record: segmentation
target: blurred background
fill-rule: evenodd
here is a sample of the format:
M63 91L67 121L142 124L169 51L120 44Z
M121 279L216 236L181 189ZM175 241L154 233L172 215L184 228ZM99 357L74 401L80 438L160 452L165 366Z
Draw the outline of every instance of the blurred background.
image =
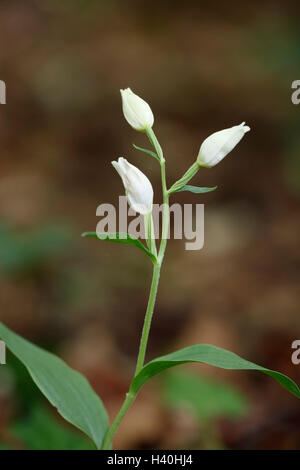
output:
M57 354L87 377L113 417L119 408L132 378L151 277L151 263L137 249L80 238L82 232L97 228L96 207L103 202L117 204L124 187L109 161L123 155L151 178L155 191L155 202L160 202L160 178L158 162L135 150L131 143L150 148L144 135L134 132L123 119L119 89L129 87L149 102L155 114L155 130L166 155L168 184L177 180L195 160L201 141L213 132L245 121L252 129L234 151L214 169L200 171L191 184L218 187L217 191L203 196L178 192L176 203L205 203L205 247L199 251L185 251L182 239L169 241L149 345L148 359L194 343L209 343L231 350L252 361L286 374L300 384L300 366L291 364L292 342L299 338L300 224L300 107L291 103L291 82L300 78L300 7L297 1L231 2L222 3L167 0L159 2L104 0L2 0L0 6L0 79L7 83L7 102L0 110L0 320L19 334ZM120 428L114 445L120 449L300 449L300 409L298 400L270 378L254 372L232 372L199 365L179 367L152 380L144 388ZM68 449L93 448L84 437L61 419L42 396L21 364L8 353L7 364L0 369L0 444L2 449Z

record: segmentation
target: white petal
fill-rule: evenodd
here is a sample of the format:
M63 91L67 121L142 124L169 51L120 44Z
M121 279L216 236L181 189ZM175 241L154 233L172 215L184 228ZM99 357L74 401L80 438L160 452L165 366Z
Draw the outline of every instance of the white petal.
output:
M152 212L153 196L153 189L149 180L138 168L131 164L125 159L121 157L117 162L113 160L112 164L118 172L121 177L126 193L129 204L135 211L142 214L146 214Z
M134 94L130 88L124 90L120 90L122 99L122 103L123 113L125 118L130 125L135 129L139 131L144 131L148 127L152 127L154 122L154 117L151 109L147 102L146 102L141 98L138 95Z
M200 148L198 159L199 164L203 166L212 167L218 163L237 145L244 135L244 134L251 129L243 122L242 124L220 131L214 133L205 139Z

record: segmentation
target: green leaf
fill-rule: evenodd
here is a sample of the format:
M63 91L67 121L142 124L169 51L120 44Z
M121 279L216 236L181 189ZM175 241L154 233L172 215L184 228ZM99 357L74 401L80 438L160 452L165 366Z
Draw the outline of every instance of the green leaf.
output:
M213 187L200 187L189 185L185 185L172 192L177 192L188 191L193 193L202 194L206 193L211 192L217 189L217 186Z
M108 429L108 417L102 401L94 391L85 377L65 364L61 359L50 353L34 345L13 332L0 323L0 336L5 342L7 347L25 366L28 370L33 380L41 391L62 416L92 439L100 450L103 439Z
M118 232L114 233L104 233L88 232L82 233L82 237L90 237L105 241L130 245L136 246L143 251L150 257L153 262L156 262L156 258L138 239L127 233Z
M155 158L160 162L160 159L156 153L150 150L146 149L145 149L134 144L133 143L133 147L137 150L141 151Z
M177 365L193 362L197 362L211 365L225 369L238 370L254 370L259 371L271 376L281 384L285 388L300 399L300 390L296 384L288 377L278 372L267 369L248 361L229 351L212 345L203 344L193 345L172 353L155 359L144 366L131 383L131 390L135 393L152 377L162 371Z

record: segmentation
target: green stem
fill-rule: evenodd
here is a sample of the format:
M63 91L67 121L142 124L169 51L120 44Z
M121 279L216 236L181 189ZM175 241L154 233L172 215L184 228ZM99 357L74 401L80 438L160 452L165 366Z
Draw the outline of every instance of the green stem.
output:
M109 450L111 447L112 439L129 408L133 402L137 394L127 393L124 401L114 421L108 431L103 442L102 448L100 449L105 450Z
M169 193L167 187L166 180L165 161L162 149L160 145L152 128L148 128L146 131L148 137L152 145L153 145L160 160L161 170L162 189L163 197L163 216L162 235L160 247L158 257L158 261L161 266L163 259L167 243L169 226L170 211L169 210Z
M146 132L149 139L155 149L160 160L163 197L164 208L163 209L163 220L162 237L158 257L158 263L154 265L152 281L150 292L149 299L144 322L136 368L135 377L140 371L144 364L145 357L149 335L156 298L160 274L161 266L166 248L169 222L169 198L166 184L165 163L161 147L151 127Z
M152 129L147 129L146 133L150 141L154 147L160 160L163 198L164 207L163 208L163 218L162 235L157 262L154 263L152 279L147 308L144 321L136 367L135 376L140 372L143 367L145 358L153 314L160 276L160 271L167 243L169 223L169 196L166 184L165 162L162 150ZM136 394L129 392L126 397L116 417L108 431L102 445L103 450L112 448L111 447L112 440L118 428L131 405L135 399Z
M159 281L160 273L160 266L158 263L154 265L153 272L152 281L148 303L146 312L144 322L141 338L139 352L136 367L135 376L139 373L142 368L144 364L145 357L149 335L152 319Z
M163 260L167 243L169 226L170 213L169 206L169 196L166 184L165 165L164 160L161 164L162 190L163 188L163 215L162 234L160 247L158 255L158 261L161 265Z
M152 128L147 128L146 131L147 136L150 142L153 146L161 162L164 161L164 158L162 149L160 145Z
M177 191L178 190L193 178L198 171L199 171L200 167L199 163L196 160L190 167L181 178L172 185L168 192L170 194Z
M153 269L152 283L151 285L148 303L144 321L143 329L141 338L139 351L136 368L135 377L143 367L147 346L151 324L154 308L158 286L160 274L160 264L155 262ZM109 449L111 445L112 440L120 424L134 400L136 395L131 392L127 393L122 406L116 417L107 433L102 446L102 450Z
M152 254L156 257L157 257L157 252L156 245L154 228L153 219L152 213L144 215L144 220L146 239L147 245Z

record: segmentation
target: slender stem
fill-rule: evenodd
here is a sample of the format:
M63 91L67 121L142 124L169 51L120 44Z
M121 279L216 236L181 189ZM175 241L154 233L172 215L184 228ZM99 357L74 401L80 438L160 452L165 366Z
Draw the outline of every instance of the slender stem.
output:
M160 273L160 266L158 263L154 265L153 272L152 281L148 303L144 321L143 329L141 337L139 352L135 372L135 377L139 373L142 368L144 364L145 357L149 335L152 319L159 281Z
M199 162L195 161L180 179L173 184L172 186L168 191L169 194L175 192L187 183L188 183L190 179L192 179L199 170L200 168Z
M155 262L153 269L152 283L151 285L148 303L144 322L139 351L136 368L135 377L143 367L146 351L153 313L156 297L159 280L160 272L160 264ZM125 402L124 400L121 408L107 433L102 446L102 450L109 449L111 445L111 442L120 424L134 400L137 394L130 392L126 394Z
M166 247L168 235L169 221L169 196L166 183L165 162L162 150L152 129L150 127L146 132L149 139L155 149L160 160L163 198L163 216L162 237L157 260L154 264L153 269L152 281L150 291L147 308L144 321L136 367L135 376L138 374L143 367L145 358L153 314L159 282L161 265L162 263ZM112 440L120 424L137 395L129 391L116 417L107 433L102 446L102 450L110 449Z
M163 188L163 216L162 233L161 242L158 255L158 261L161 266L163 259L167 243L169 226L170 211L169 208L169 196L166 184L165 165L164 160L161 164L162 190Z
M157 257L157 253L155 237L153 219L152 213L144 215L144 220L146 239L147 245L149 249L154 255L156 257Z
M162 192L163 194L163 218L162 235L160 247L158 257L158 261L161 266L163 259L166 247L168 237L169 223L170 214L169 213L169 195L166 182L165 160L164 158L162 149L160 145L152 128L145 130L150 141L154 147L158 156L159 156L161 167Z
M153 146L160 160L160 161L164 161L164 158L162 149L160 145L152 128L147 128L146 131L147 136L150 142Z
M111 445L112 439L120 424L123 419L129 408L133 402L136 396L136 395L131 393L127 393L124 401L113 423L109 429L107 433L103 442L102 449L103 450L107 450L111 448Z
M144 364L145 357L149 335L152 319L156 297L160 274L161 265L166 247L167 241L169 221L169 198L166 184L165 163L161 147L151 127L147 131L148 138L154 147L160 159L163 197L163 201L164 205L163 210L163 219L162 236L158 258L158 263L154 265L152 281L150 292L149 299L144 322L136 368L135 377L140 371Z

